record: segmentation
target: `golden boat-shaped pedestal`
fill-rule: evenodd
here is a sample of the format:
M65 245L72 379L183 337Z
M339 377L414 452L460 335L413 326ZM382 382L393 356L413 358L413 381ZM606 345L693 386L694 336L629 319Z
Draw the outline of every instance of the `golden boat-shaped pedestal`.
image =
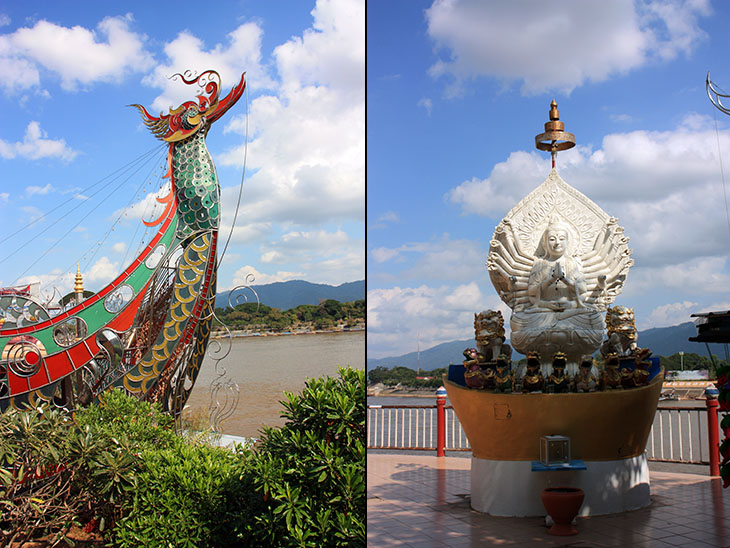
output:
M449 399L470 443L474 457L495 460L539 460L539 441L541 436L558 434L570 437L572 457L586 460L614 460L639 456L644 452L661 391L664 374L662 369L647 386L628 389L578 393L553 394L539 393L497 393L466 388L445 379L444 383Z
M445 379L444 383L449 399L470 443L473 452L471 476L471 505L475 510L501 516L532 516L545 515L539 496L546 486L566 485L583 489L586 497L581 512L582 516L614 513L638 509L650 504L649 476L645 449L660 395L664 373L662 368L647 386L629 389L567 394L521 393L506 394L466 388ZM571 458L584 460L587 470L532 472L531 463L540 459L540 438L547 435L565 435L571 439Z

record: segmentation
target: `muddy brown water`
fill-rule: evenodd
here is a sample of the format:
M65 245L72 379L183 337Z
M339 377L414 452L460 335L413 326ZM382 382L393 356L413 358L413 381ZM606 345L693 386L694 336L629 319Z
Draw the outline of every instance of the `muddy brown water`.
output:
M317 334L232 338L230 354L218 365L227 371L225 377L239 385L240 399L234 414L222 423L222 433L248 437L258 437L261 426L281 426L285 421L279 416L283 409L279 402L285 398L284 391L299 392L304 388L306 379L327 376L337 376L338 366L344 366L365 369L365 331ZM194 413L207 415L211 396L210 386L217 378L215 362L211 357L216 349L215 341L211 341L209 351L188 402L185 414Z

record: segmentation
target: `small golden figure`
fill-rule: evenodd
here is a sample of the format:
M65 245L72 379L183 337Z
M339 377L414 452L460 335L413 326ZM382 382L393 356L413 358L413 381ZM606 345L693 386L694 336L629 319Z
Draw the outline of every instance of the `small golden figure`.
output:
M538 352L532 351L527 354L527 370L522 380L523 382L523 392L542 392L544 385L544 378L540 369L540 356Z
M509 358L505 354L500 354L497 359L496 366L496 372L494 378L496 392L512 392L513 388L513 375L510 370Z
M604 390L619 389L621 388L621 374L618 369L619 365L619 359L617 353L611 352L606 357L605 368L602 377L602 387Z
M648 348L638 348L635 357L634 381L636 386L644 386L648 384L650 374L648 369L652 364L648 360L652 353Z
M483 356L480 355L475 348L468 348L463 351L464 358L466 358L463 363L466 370L464 374L466 387L480 389L484 387L485 379L481 368L479 362L483 360Z
M567 358L564 352L556 352L553 356L552 366L554 370L548 378L548 386L552 388L554 393L563 393L569 391L570 379L565 373L565 368L567 364Z
M496 375L494 365L490 364L491 365L482 366L482 373L484 381L483 388L486 389L495 389L495 381Z
M579 370L574 379L575 386L577 392L595 392L598 380L592 371L594 361L591 355L584 355L582 358Z
M620 369L621 381L621 386L628 389L636 387L635 376L635 370L628 367L624 367Z

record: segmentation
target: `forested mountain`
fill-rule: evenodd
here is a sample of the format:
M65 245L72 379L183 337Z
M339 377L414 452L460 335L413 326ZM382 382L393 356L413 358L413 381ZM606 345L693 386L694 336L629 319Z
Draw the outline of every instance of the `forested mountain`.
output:
M332 299L341 302L350 302L365 299L365 280L345 283L335 286L324 284L318 284L300 280L285 281L251 286L258 296L261 304L282 310L287 310L303 304L318 305L322 300ZM223 308L229 305L229 291L222 291L216 297L216 308ZM248 290L235 292L234 299L240 295L241 299L238 304L245 302L244 297L250 302L256 302L256 297Z

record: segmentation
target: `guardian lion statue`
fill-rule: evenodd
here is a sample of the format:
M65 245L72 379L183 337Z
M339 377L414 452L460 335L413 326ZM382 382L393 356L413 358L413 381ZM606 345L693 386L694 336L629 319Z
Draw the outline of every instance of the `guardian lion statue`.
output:
M496 361L500 354L504 356L509 363L512 352L511 346L505 343L504 319L500 311L489 310L485 310L475 315L474 322L475 336L478 352L484 356L487 361Z
M633 309L618 305L620 306L608 307L606 311L606 323L608 338L600 347L601 355L605 358L611 353L615 353L620 357L630 356L637 351L637 333Z

